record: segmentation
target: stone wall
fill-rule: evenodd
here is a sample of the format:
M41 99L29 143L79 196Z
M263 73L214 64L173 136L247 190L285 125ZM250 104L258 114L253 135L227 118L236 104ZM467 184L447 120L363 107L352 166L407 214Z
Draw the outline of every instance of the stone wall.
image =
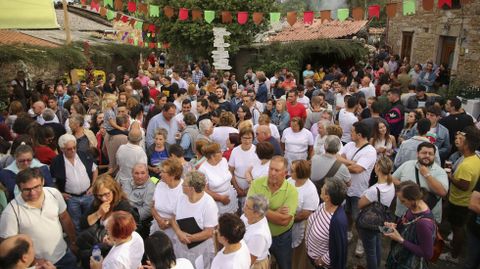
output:
M402 32L413 32L412 48L411 53L411 63L424 63L430 59L438 64L440 60L441 42L442 36L449 37L455 37L456 41L451 74L454 77L465 78L473 81L475 84L480 85L480 73L476 70L479 66L480 62L480 1L470 1L471 3L462 5L460 9L441 10L437 8L436 4L432 11L423 11L421 0L417 2L416 14L405 16L402 14L401 1L394 1L398 3L397 16L388 21L387 38L387 42L393 49L394 53L401 54L402 44Z
M34 86L37 80L53 80L62 78L65 74L65 70L61 70L59 64L55 63L45 67L40 67L31 63L25 63L22 61L16 61L18 62L4 63L0 63L0 82L3 82L13 80L16 76L17 71L22 70L26 73L32 87Z

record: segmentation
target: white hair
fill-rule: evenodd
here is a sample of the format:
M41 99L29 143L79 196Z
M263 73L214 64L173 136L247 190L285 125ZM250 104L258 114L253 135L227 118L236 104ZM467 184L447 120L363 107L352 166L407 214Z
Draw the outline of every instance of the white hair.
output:
M148 82L148 86L151 87L155 87L156 85L155 81L153 80L149 80Z
M213 124L211 120L209 119L204 119L199 122L199 132L200 134L204 134L206 130L207 130L212 127L213 127Z
M60 148L64 148L66 143L73 141L75 144L76 146L76 137L71 134L65 134L61 136L60 135L58 142Z

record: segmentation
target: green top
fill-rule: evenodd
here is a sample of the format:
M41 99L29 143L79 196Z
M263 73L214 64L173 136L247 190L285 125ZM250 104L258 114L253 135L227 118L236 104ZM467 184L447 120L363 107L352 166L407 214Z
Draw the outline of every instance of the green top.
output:
M276 236L281 234L287 231L292 227L294 220L294 216L297 208L298 202L298 193L296 187L286 181L285 179L282 185L275 193L271 193L271 192L268 186L268 177L261 177L253 181L249 189L247 196L251 196L256 194L260 194L266 197L269 203L269 209L274 211L283 206L287 206L289 209L289 213L292 217L290 223L286 226L282 226L268 222L269 226L272 236Z

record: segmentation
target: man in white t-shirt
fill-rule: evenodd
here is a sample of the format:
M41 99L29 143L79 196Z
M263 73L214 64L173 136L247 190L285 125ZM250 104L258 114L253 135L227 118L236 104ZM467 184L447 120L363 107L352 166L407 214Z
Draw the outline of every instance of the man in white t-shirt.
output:
M351 134L352 125L356 122L358 122L358 118L356 117L354 113L358 105L357 100L355 97L350 97L347 102L346 108L339 111L339 124L343 131L342 135L341 140L344 144L348 143L352 141Z
M357 218L359 213L358 202L364 191L368 189L370 176L374 167L376 161L377 155L375 148L368 143L370 136L370 131L367 125L361 122L355 122L351 130L351 135L352 141L344 146L340 152L340 156L337 156L337 160L346 165L351 175L351 184L347 191L346 204L345 208L347 215L349 218L349 225L351 230L353 222ZM363 247L360 240L357 240L356 255L363 255ZM349 238L351 236L349 231Z

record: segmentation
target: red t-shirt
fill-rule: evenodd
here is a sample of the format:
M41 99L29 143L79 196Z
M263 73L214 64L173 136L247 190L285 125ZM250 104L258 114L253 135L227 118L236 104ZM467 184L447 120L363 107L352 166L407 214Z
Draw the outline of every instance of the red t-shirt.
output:
M150 88L149 91L150 97L154 100L156 100L157 97L160 92L155 88Z
M297 102L296 105L292 106L288 101L286 104L287 110L290 116L290 120L291 119L294 117L300 117L304 122L306 119L307 115L305 107L300 103Z
M34 147L35 154L35 158L36 158L42 163L48 165L50 165L52 161L57 155L52 149L47 146L43 146L42 145Z

